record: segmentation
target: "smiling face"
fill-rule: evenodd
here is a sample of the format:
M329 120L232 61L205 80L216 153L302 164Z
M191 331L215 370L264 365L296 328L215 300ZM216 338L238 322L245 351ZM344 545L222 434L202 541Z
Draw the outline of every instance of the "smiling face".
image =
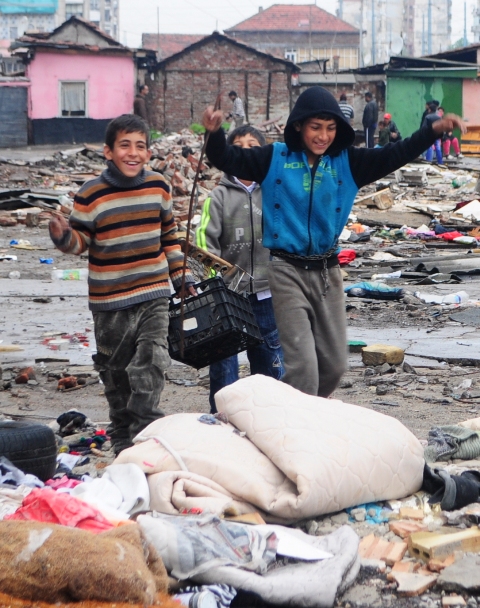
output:
M311 118L304 121L301 125L297 123L294 128L300 133L310 165L314 163L318 157L324 154L333 142L336 136L337 126L335 119L327 119Z
M118 131L114 144L113 149L106 145L104 147L104 153L107 160L113 161L117 168L127 177L135 177L140 173L144 166L150 159L152 153L147 146L146 135L141 132L134 132L128 133L124 131Z

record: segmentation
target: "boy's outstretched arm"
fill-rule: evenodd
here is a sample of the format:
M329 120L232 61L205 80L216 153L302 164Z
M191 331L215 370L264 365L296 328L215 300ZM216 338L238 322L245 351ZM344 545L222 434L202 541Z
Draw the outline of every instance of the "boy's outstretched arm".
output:
M57 248L64 253L70 253L79 255L87 249L91 241L91 235L89 230L85 226L79 225L72 228L72 221L75 211L72 213L70 223L64 216L58 215L52 218L49 223L49 231L51 239Z
M250 180L259 183L263 181L268 172L273 152L273 145L268 145L246 149L236 146L227 145L224 132L221 128L223 121L223 113L219 110L215 110L210 105L204 112L202 120L203 125L209 133L209 137L206 149L207 157L214 166L230 175L234 175L240 179Z
M433 123L432 128L433 132L437 135L437 138L442 135L446 132L453 131L453 129L458 128L464 135L467 131L467 126L464 120L460 117L454 114L445 114L442 119Z
M360 188L379 179L400 168L406 164L415 160L435 142L444 132L457 127L465 133L466 127L465 122L458 115L448 114L438 121L427 124L407 138L400 141L388 144L382 148L373 149L350 147L348 151L351 170L356 184Z
M205 110L202 117L202 123L206 130L212 132L218 131L222 125L223 121L223 114L221 110L214 110L214 106L208 106Z

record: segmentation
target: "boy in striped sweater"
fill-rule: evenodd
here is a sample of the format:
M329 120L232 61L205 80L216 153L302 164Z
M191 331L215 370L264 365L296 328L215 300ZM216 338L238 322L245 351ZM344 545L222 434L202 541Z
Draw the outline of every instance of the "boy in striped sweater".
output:
M170 364L167 345L168 319L169 277L178 294L181 288L184 257L177 239L170 190L162 176L143 168L151 156L148 125L137 115L123 115L110 122L107 128L104 151L108 166L99 177L85 183L75 196L74 207L69 223L61 216L52 219L49 226L51 238L60 251L78 255L87 250L89 258L89 307L93 314L97 351L93 357L103 383L109 406L110 425L107 430L116 454L132 445L132 439L151 422L164 415L158 407L165 380L165 372ZM194 296L193 278L188 272L185 280L187 292Z

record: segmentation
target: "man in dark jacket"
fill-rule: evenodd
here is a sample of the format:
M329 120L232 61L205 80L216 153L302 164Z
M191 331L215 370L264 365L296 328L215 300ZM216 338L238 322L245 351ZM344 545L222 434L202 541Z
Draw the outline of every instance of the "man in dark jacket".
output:
M271 254L268 270L268 278L280 340L284 356L285 382L307 394L327 397L334 391L347 367L347 347L344 289L337 256L339 236L348 220L356 194L360 188L381 178L416 158L444 132L459 128L465 133L465 123L458 117L449 113L440 121L430 124L399 142L376 149L354 147L355 133L330 92L316 85L305 90L299 97L286 123L283 142L247 149L227 144L220 128L224 117L222 112L209 108L204 112L203 124L210 133L206 151L209 159L216 167L241 179L257 181L262 187L263 246L269 249Z
M374 148L374 134L377 126L378 118L378 107L376 101L374 100L371 92L367 91L365 94L366 105L364 109L362 121L365 133L365 142L367 148Z
M145 99L149 91L149 87L145 84L139 86L139 91L135 97L134 102L134 114L139 116L149 124L149 120Z

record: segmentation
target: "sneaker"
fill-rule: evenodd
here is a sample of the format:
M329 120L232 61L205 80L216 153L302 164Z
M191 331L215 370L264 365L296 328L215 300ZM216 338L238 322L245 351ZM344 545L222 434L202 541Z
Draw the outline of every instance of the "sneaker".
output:
M448 156L447 154L446 160L453 160L454 158L454 156L450 154Z
M457 156L457 158L462 158L465 156L461 153L460 152Z

